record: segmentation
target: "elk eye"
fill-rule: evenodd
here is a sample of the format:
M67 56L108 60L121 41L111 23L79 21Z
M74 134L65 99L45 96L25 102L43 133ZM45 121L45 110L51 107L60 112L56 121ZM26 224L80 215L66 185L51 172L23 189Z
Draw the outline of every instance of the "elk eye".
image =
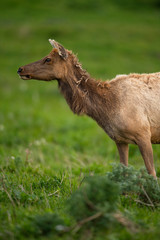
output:
M46 58L45 62L50 62L52 60L50 58Z

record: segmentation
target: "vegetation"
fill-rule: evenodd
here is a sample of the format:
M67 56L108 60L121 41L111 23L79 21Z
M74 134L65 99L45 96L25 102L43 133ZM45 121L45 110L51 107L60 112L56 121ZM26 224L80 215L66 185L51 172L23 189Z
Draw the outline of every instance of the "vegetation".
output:
M144 166L139 152L136 146L130 146L130 164L134 167L124 168L119 164L116 146L97 125L94 121L86 117L76 117L70 110L65 101L58 91L56 82L20 81L16 72L18 67L47 55L51 48L47 38L53 38L78 55L80 61L91 75L104 80L111 78L118 74L134 72L155 72L160 71L160 51L159 46L160 30L160 13L158 0L136 1L116 0L112 1L76 0L47 1L37 0L31 1L7 0L1 2L0 15L0 50L1 54L0 63L0 152L0 239L71 239L93 239L97 240L106 239L159 239L159 209L160 197L159 182L148 176L144 169L138 170ZM160 177L159 163L160 149L155 144L154 149L156 171ZM111 167L114 162L116 166Z

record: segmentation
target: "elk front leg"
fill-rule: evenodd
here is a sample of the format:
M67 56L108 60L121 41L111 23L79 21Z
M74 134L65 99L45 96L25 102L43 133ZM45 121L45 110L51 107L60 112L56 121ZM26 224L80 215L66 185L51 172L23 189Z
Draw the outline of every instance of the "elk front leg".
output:
M145 139L146 135L144 138L137 141L137 144L139 148L141 153L147 170L149 174L150 174L154 177L156 178L156 173L154 165L153 153L152 146L150 139Z
M120 162L126 166L128 166L128 144L124 143L117 143L116 141L116 143L118 150L120 158Z

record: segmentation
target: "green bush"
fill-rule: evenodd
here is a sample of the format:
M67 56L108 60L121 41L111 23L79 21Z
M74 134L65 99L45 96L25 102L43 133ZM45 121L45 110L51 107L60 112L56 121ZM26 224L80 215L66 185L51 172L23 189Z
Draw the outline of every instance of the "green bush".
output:
M32 236L36 237L43 236L47 236L51 234L57 234L64 229L65 229L64 222L57 214L50 213L46 213L43 215L35 215L34 217L30 217L26 218L26 219L21 226L17 226L17 237L20 235L26 236L27 237Z
M70 198L67 202L69 214L74 218L77 222L87 218L95 215L99 213L102 216L96 221L88 222L88 225L92 226L92 222L95 225L107 226L113 219L111 214L116 211L119 194L119 187L115 183L110 181L107 177L98 176L96 177L88 177L85 182L83 186L73 193Z
M160 204L160 191L159 180L154 179L153 176L149 175L146 170L145 168L141 169L138 171L133 168L134 167L128 166L130 167L125 167L125 166L121 164L119 165L115 165L112 172L107 173L107 177L112 181L118 184L121 190L121 194L126 195L135 196L138 201L136 202L140 202L145 204L149 206L159 206Z

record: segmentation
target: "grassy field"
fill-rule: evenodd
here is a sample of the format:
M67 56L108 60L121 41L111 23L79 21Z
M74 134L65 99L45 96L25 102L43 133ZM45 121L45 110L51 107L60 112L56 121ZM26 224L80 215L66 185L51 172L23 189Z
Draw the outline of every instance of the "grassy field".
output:
M142 73L156 72L160 71L160 10L156 5L156 1L146 1L145 5L142 0L136 5L131 1L131 6L124 0L120 4L117 0L111 1L78 0L74 1L31 0L26 1L14 0L2 0L0 11L0 50L1 54L0 61L0 165L0 239L87 239L108 239L112 240L121 239L159 239L159 221L160 217L159 208L153 209L152 207L140 206L134 201L125 201L122 196L119 200L119 209L125 214L131 216L132 220L146 229L133 234L122 227L118 226L109 230L103 231L91 229L89 233L83 233L55 235L53 231L48 230L49 234L43 232L36 236L33 222L36 218L43 223L53 214L57 214L62 217L69 226L75 222L66 212L66 201L81 184L85 176L94 175L105 175L108 171L112 171L112 163L119 163L118 155L115 144L97 125L94 121L86 117L80 117L73 115L57 88L57 82L24 81L20 80L16 72L18 67L41 58L51 52L51 47L48 42L48 38L53 38L75 53L78 53L78 57L84 68L95 78L104 80L112 78L117 74L136 72ZM145 165L136 146L130 146L130 164L138 170ZM160 177L160 169L159 164L160 150L159 146L153 146L157 173Z

